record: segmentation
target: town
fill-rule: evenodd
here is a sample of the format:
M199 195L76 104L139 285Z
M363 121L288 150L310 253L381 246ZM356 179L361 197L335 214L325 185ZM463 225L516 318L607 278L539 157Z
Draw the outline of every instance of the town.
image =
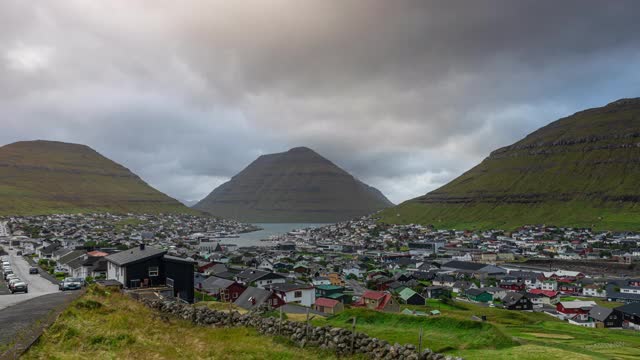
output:
M374 216L315 228L299 229L265 239L260 246L240 246L233 244L235 235L257 230L256 226L216 218L187 215L132 215L93 214L89 215L57 215L3 218L0 222L0 245L7 250L8 263L22 262L60 286L49 291L65 290L65 281L76 279L85 284L95 282L122 288L126 291L143 293L151 290L187 303L209 300L233 304L239 308L251 311L279 310L295 314L310 312L319 316L335 315L348 308L362 308L414 316L438 316L438 309L419 307L436 303L471 303L507 311L540 312L578 326L640 330L640 275L636 266L640 260L640 235L632 233L594 232L587 229L560 228L549 226L526 226L512 232L437 230L430 226L381 224Z

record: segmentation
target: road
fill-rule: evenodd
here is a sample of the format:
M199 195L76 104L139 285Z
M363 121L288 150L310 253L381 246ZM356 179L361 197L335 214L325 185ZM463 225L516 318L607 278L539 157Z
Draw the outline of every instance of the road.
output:
M350 279L346 279L346 284L347 286L352 288L353 290L353 294L356 296L362 296L367 289L361 284L358 281Z
M17 256L15 248L12 250L7 250L9 256L13 271L20 279L27 283L29 292L27 293L21 293L0 295L0 310L27 300L39 297L45 295L55 293L59 291L57 286L50 281L38 275L33 275L29 274L30 265L28 263L22 256Z
M69 303L82 295L83 291L76 291L72 292L60 292L42 296L25 301L8 308L0 310L0 359L8 359L17 358L21 352L41 334L45 327L51 325L59 313L67 307ZM11 345L6 350L7 352L3 353L3 346Z

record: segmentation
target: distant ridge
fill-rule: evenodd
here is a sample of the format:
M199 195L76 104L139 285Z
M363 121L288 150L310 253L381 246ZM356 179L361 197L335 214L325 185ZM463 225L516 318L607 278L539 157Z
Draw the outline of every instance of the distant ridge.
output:
M528 224L551 224L561 226L591 227L610 230L640 230L640 98L617 100L603 107L585 110L554 122L534 132L512 145L496 150L480 164L446 185L425 195L405 202L384 212L383 221L391 223L416 223L431 224L441 228L475 229L498 228L509 229Z
M219 187L193 207L196 209L206 211L214 215L249 222L335 222L369 214L393 205L380 191L363 183L314 151L305 147L296 147L286 152L261 156L228 182Z
M124 167L108 159L86 145L38 140L17 142L0 147L0 215L29 215L74 212L107 211L119 213L131 212L135 213L148 212L191 213L195 212L175 200L151 187L137 176Z

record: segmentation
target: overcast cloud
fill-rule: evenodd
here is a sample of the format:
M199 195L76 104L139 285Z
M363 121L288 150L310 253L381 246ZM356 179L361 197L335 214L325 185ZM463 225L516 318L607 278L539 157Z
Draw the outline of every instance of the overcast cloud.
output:
M309 146L367 183L377 187L396 203L437 188L484 159L489 153L558 118L589 107L600 106L619 98L640 96L640 1L450 1L320 0L166 1L162 0L80 1L40 1L4 0L0 2L0 145L21 140L44 139L84 143L131 169L156 188L178 199L198 200L246 166L260 154L284 151L293 146Z

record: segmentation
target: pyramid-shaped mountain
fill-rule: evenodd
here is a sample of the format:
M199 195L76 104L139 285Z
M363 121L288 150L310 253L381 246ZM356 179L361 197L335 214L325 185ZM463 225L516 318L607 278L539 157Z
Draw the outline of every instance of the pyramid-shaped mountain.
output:
M529 224L589 227L601 230L640 230L640 98L619 100L603 107L586 110L554 122L536 131L514 144L495 151L480 164L441 188L388 210L383 215L383 220L392 223L415 223L430 224L440 228L475 229L498 228L509 229Z
M229 181L218 187L204 199L194 206L195 209L205 211L217 216L248 222L302 222L325 223L346 220L372 213L393 205L380 191L363 183L312 150L304 147L298 147L286 152L261 156Z
M151 187L126 168L106 158L87 146L53 141L23 141L0 147L0 215L32 215L58 213L106 211L117 213L195 212L177 201Z

